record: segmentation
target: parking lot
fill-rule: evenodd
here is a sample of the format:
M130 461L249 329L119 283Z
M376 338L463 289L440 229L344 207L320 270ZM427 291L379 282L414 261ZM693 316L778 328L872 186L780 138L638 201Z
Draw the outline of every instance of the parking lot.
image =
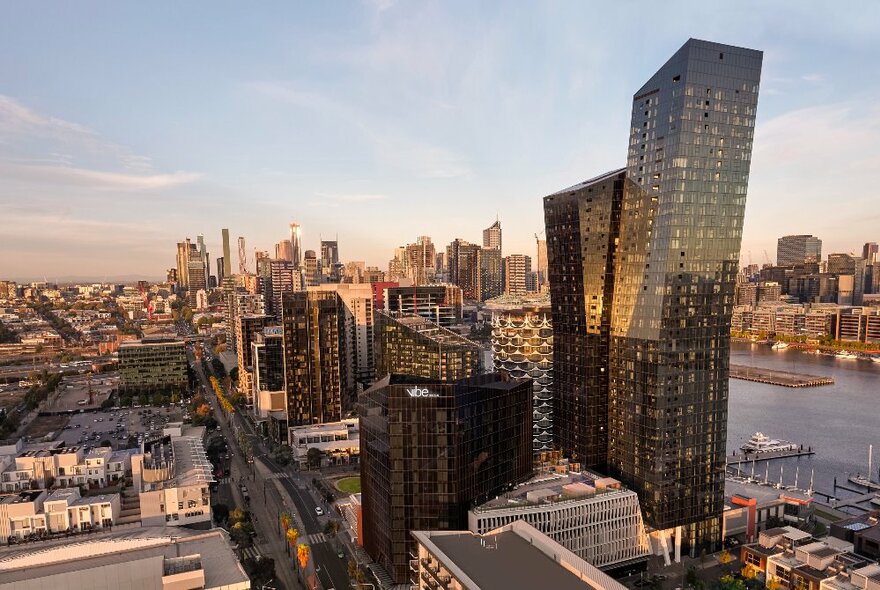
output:
M65 428L58 433L58 438L64 441L66 445L83 445L98 446L103 440L109 440L114 449L126 448L130 436L136 437L139 443L151 435L161 435L163 429L167 423L182 420L183 411L177 407L143 407L74 414Z
M109 396L111 391L118 386L119 374L108 374L106 375L69 375L64 377L56 391L50 395L45 404L45 409L53 412L77 410L83 408L88 409L100 407L101 403Z

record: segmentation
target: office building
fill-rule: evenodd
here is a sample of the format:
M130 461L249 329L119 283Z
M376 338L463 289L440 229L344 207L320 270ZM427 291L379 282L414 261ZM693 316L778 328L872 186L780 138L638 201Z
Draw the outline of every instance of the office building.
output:
M642 517L637 494L621 485L619 481L586 471L557 471L552 467L519 486L513 491L469 510L469 531L484 535L495 529L520 520L526 522L590 564L607 570L643 566L650 553L650 547Z
M483 535L460 531L416 531L412 533L417 543L411 587L423 590L446 588L461 590L507 590L513 588L552 588L556 590L625 590L626 587L525 522L519 521L495 529Z
M489 249L502 250L502 234L500 220L496 219L494 223L487 228L483 230L483 249Z
M482 249L479 245L469 243L461 239L455 239L447 248L447 254L448 274L450 282L462 288L464 299L482 301L481 271L482 267L481 258Z
M342 389L345 376L342 358L344 347L339 296L333 291L310 290L283 295L281 320L284 334L285 368L285 384L287 392L287 421L289 427L340 421L342 414Z
M359 419L350 417L339 422L293 427L289 428L287 444L292 448L294 458L302 469L309 468L309 450L314 448L321 452L322 461L321 466L348 464L359 456L360 449L359 432Z
M397 373L421 377L438 381L454 381L479 374L481 350L477 344L418 315L409 314L377 312L375 317L376 373L379 377Z
M444 327L449 327L462 322L463 295L462 289L456 285L447 284L400 286L396 283L383 283L374 286L374 301L378 301L375 309L408 314L417 314L431 321Z
M386 569L397 583L405 583L408 578L410 556L416 549L410 530L459 530L467 528L467 509L474 503L482 503L532 476L531 425L531 384L528 379L516 380L497 374L488 374L465 380L449 383L398 375L386 376L361 396L358 414L360 418L362 500L363 504L364 550Z
M17 590L37 588L62 588L66 590L93 590L97 588L148 588L184 590L196 589L213 590L246 590L252 587L250 580L238 561L228 534L220 528L207 531L190 531L182 528L144 527L110 532L100 532L74 542L64 537L35 544L10 546L0 549L0 590Z
M837 277L838 281L838 297L836 302L840 305L861 305L865 291L866 259L844 253L833 253L828 255L826 267L826 272Z
M877 260L878 252L880 248L877 243L873 242L866 242L863 247L862 258L865 259L868 264L873 264Z
M719 547L721 539L729 366L729 337L762 57L761 52L691 39L634 95L627 167L546 197L545 209L554 333L555 439L565 453L588 466L602 466L638 493L646 520L666 546L686 547L693 554Z
M552 436L553 414L552 406L553 384L553 331L549 296L544 295L527 298L505 296L487 301L485 311L491 312L491 334L492 356L495 371L507 373L516 378L529 377L533 383L533 451L538 452L551 450L553 442Z
M778 303L782 294L782 287L778 282L769 282L751 283L742 283L736 286L735 305L748 305L755 306L764 303Z
M287 404L287 397L285 385L284 345L283 330L280 326L268 326L255 336L251 345L252 350L251 355L253 363L253 390L252 394L255 414L260 418L264 419L272 412L286 412Z
M292 223L289 225L290 233L290 238L292 254L292 260L295 269L299 269L302 263L302 244L301 227L296 223Z
M125 394L133 394L176 391L181 393L188 391L188 364L184 340L156 337L120 343L118 351L119 361L119 392Z
M217 273L216 278L216 284L221 286L226 275L224 273L225 261L225 257L218 257L216 260L216 269Z
M523 296L527 293L528 277L532 274L531 259L529 256L518 254L514 254L504 258L504 294L511 296Z
M176 264L178 283L178 289L186 289L188 285L188 277L190 244L188 238L186 241L177 243L176 260Z
M777 242L777 255L776 266L791 266L807 262L821 262L821 255L822 241L817 237L810 235L787 235L779 238Z

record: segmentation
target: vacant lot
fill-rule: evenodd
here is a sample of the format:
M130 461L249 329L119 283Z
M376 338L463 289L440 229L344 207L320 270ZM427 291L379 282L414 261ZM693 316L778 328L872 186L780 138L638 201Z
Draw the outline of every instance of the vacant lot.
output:
M51 433L59 433L63 429L70 419L68 415L55 415L51 416L37 416L27 427L22 435L28 437L32 440L37 440Z

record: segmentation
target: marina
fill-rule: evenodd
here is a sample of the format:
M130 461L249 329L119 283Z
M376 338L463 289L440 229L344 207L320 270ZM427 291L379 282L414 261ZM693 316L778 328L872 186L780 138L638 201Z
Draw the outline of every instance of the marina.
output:
M751 366L730 363L730 378L793 388L812 387L834 384L834 377L803 374L775 369L761 368Z
M727 456L727 465L732 465L745 464L747 465L755 462L759 463L772 460L815 455L815 450L809 447L800 447L792 450L786 450L772 451L761 453L735 453Z

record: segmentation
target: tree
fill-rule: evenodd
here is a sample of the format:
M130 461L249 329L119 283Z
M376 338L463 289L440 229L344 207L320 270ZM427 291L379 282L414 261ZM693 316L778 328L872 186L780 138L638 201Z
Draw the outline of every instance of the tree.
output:
M279 517L281 525L286 532L290 527L291 521L291 517L289 513L283 512Z
M721 590L746 590L746 586L743 580L737 579L732 574L728 574L721 577L718 582L718 588Z
M297 557L300 565L302 569L305 569L308 563L310 554L310 547L306 544L300 544L297 548Z
M230 513L229 507L225 504L219 503L212 506L212 510L214 517L215 521L219 524L227 521Z
M269 584L275 577L275 564L273 559L264 557L252 558L248 557L243 560L242 565L251 581L251 588L261 588Z
M317 448L313 447L308 449L307 454L307 459L309 467L314 469L320 468L323 455L323 452Z
M273 460L277 463L282 466L286 466L291 462L292 458L292 450L290 446L286 444L282 444L273 451Z
M109 439L105 439L101 441L99 446L102 447L112 447L112 443Z
M164 405L165 401L165 396L161 393L156 392L151 397L151 405L156 406L160 406Z
M685 579L688 585L695 586L698 580L698 576L694 567L690 567L687 572Z
M339 529L339 522L334 519L330 519L325 526L324 533L332 537L338 533Z
M733 561L733 557L730 552L726 548L719 553L718 558L719 563L723 566L727 566Z
M299 538L299 533L297 529L292 527L287 529L285 535L287 541L290 547L292 548L296 547L297 542Z
M347 566L348 575L350 579L355 581L356 583L360 584L366 581L366 577L363 572L358 565L354 560L349 560Z
M777 577L770 577L767 581L766 586L767 590L779 590L782 588L782 584Z

